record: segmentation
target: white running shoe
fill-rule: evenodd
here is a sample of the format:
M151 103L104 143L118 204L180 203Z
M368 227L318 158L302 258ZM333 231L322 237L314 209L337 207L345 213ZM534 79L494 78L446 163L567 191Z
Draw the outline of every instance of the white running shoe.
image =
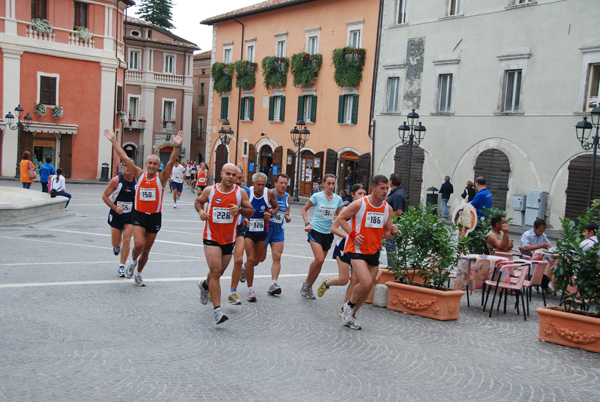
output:
M133 260L127 268L125 272L125 276L127 279L131 279L134 274L134 271L137 266L137 260Z
M118 269L118 276L121 277L125 277L125 267L124 265L120 265Z
M248 290L248 294L247 301L250 302L256 302L257 300L254 290L252 288Z
M140 273L136 272L136 273L134 276L134 280L135 284L139 287L145 287L146 285L144 282Z
M344 304L344 305L342 317L342 321L343 325L347 326L351 326L350 325L354 319L353 317L354 313L354 308L352 307L347 303Z
M216 325L220 324L228 320L228 317L219 310L217 311L215 311L214 314Z
M204 305L206 305L208 303L209 295L209 290L204 288L202 284L206 281L199 281L198 284L198 286L200 290L200 302Z

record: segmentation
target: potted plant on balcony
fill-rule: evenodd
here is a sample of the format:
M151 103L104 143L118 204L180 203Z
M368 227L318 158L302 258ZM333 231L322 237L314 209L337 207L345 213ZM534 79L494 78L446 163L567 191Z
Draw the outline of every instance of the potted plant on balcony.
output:
M396 281L385 282L388 289L388 309L394 310L441 320L451 320L459 318L460 303L463 291L445 288L450 273L449 268L456 263L457 253L457 246L452 237L457 228L448 229L441 216L432 214L432 207L419 206L408 209L396 223L400 231L395 237L397 249L392 255L389 265Z
M256 63L245 60L239 60L234 63L234 67L236 75L236 87L247 90L252 88L255 86L256 82L255 72L257 67Z
M600 353L600 269L598 265L599 261L600 244L598 243L585 250L580 247L580 243L583 239L582 234L584 225L588 223L600 223L596 209L589 209L576 220L566 219L562 220L562 226L563 232L560 239L557 243L557 254L559 262L555 266L553 273L555 289L563 292L563 301L564 307L542 307L535 310L539 315L539 339L544 341L587 350ZM594 310L595 312L586 311L587 309Z
M322 54L313 54L302 52L292 55L291 65L292 73L294 77L294 86L299 87L307 87L312 86L317 77L322 64Z
M48 20L44 19L43 19L36 18L32 19L32 26L38 33L43 34L51 34L53 30L52 26L49 24Z
M81 41L84 42L89 42L91 39L93 35L92 34L87 27L83 27L79 26L76 29L77 38Z
M334 79L337 85L341 87L357 88L362 80L362 72L365 64L366 50L361 48L345 47L336 49L333 52L333 63L335 68Z
M35 107L35 111L36 115L41 116L45 116L47 112L47 110L46 106L41 103L37 103Z
M120 112L119 115L119 119L123 125L127 123L128 122L128 118L125 112Z
M214 90L221 94L230 91L232 87L233 67L231 64L217 62L212 65L211 69L211 73L213 80L213 86Z
M63 112L63 107L59 105L56 105L52 110L52 117L57 120L58 119L62 118L64 111Z
M276 86L284 87L287 82L287 74L289 69L290 61L287 57L268 56L263 58L261 62L265 88L268 90Z

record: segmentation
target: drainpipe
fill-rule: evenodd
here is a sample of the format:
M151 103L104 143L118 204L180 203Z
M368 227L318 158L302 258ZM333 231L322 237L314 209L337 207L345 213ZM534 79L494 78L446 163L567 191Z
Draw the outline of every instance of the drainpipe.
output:
M127 12L128 6L121 0L117 0L116 15L116 25L115 48L115 58L117 59L118 65L115 71L115 83L114 81L115 98L114 105L116 105L116 98L118 91L118 71L121 66L121 61L118 55L118 48L119 26L119 3L122 2L125 4L123 24L125 24L125 19ZM112 128L114 133L116 128L116 124L115 113L113 113L113 121ZM114 163L114 150L111 154L111 161L110 165L112 170ZM119 139L120 146L122 147L124 134L122 129L121 135ZM125 92L125 77L123 83L122 102ZM123 108L121 104L121 111Z
M240 116L241 104L241 88L238 87L238 109L236 123L236 134L235 155L235 159L234 161L237 166L238 149L239 139ZM240 55L240 60L243 60L244 40L245 29L245 25L234 17L234 21L242 26L241 44Z
M186 74L190 72L189 65L189 63L185 63L185 61L186 55L189 49L185 49L184 52L184 83ZM188 151L187 149L188 154L187 156L188 160L190 160L192 140L192 136L190 131L190 145ZM184 112L182 107L182 124L181 128L183 131L183 116ZM193 66L191 70L192 72L192 87L193 85ZM193 99L192 101L192 117L193 115ZM193 54L192 56L192 66L193 64ZM183 98L185 95L183 92L182 94ZM181 158L181 155L178 157ZM192 124L193 126L193 122L192 120Z
M376 123L374 119L375 109L376 83L377 83L379 59L381 37L382 31L382 20L384 1L380 0L379 8L378 23L377 27L378 31L376 42L374 65L374 70L371 93L371 107L369 119L369 131L370 129L369 137L371 140L371 166L370 168L371 172L370 177L374 174L375 160L375 145Z

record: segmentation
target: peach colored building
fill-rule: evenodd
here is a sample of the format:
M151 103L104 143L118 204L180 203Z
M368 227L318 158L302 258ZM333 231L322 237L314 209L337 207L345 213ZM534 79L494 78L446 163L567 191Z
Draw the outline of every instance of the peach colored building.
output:
M212 51L207 51L194 55L193 70L194 94L192 118L192 132L190 148L190 160L204 163L205 159L206 136L207 118L209 103L210 73Z
M14 115L18 104L24 109L21 119L28 113L34 120L27 131L12 130L5 119L0 122L0 176L14 176L17 156L27 149L37 167L48 154L56 167L62 167L65 176L77 179L95 179L100 177L103 163L110 163L112 156L110 143L103 138L102 131L106 128L120 129L117 95L122 93L124 71L123 20L126 8L134 4L133 0L97 0L93 1L53 0L0 0L0 71L2 75L0 82L2 116L10 112Z
M327 172L339 176L336 191L341 193L346 187L348 167L352 168L356 176L355 182L368 183L370 172L371 141L369 136L374 65L375 61L379 11L379 0L271 0L206 19L200 23L213 26L213 44L212 63L232 63L242 60L258 63L256 68L249 67L248 72L254 72L256 85L237 88L238 76L234 75L231 90L219 86L220 93L215 90L215 82L211 79L210 102L208 117L206 160L217 178L222 164L227 161L244 165L248 180L254 172L286 172L291 178L289 191L294 187L297 149L291 139L290 132L299 120L304 120L311 136L301 151L300 170L300 195L308 195ZM295 86L291 66L287 72L285 85L272 84L267 90L265 84L263 58L280 65L283 71L287 62L293 65L294 54L301 57L300 69L314 69L321 54L322 63L314 81ZM333 50L347 47L345 60L360 60L363 54L365 62L360 83L355 86L339 86L334 79L335 68L332 62ZM221 144L218 132L227 118L234 133L228 145ZM217 75L229 74L234 67L227 67Z

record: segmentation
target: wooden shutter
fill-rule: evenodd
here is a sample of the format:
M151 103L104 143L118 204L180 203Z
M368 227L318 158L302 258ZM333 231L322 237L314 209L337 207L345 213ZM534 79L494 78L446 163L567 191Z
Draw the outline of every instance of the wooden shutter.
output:
M483 175L486 179L488 189L492 195L492 207L497 208L502 210L506 210L507 201L508 183L510 172L510 163L508 158L505 153L496 149L489 149L482 152L477 158L474 169L474 174L475 178Z
M355 183L360 183L366 186L370 185L369 184L370 174L370 153L366 153L359 156L359 158L356 169Z
M246 99L245 97L241 99L240 106L240 120L244 120L244 116L246 104Z
M222 120L227 119L228 115L229 98L227 97L222 97L221 100L221 108L220 119Z
M254 97L250 97L249 100L249 115L250 121L253 121L254 117L254 107L255 99Z
M258 167L256 163L257 161L256 147L252 144L249 144L248 153L248 163L255 163L254 169L251 173L250 168L248 164L247 175L247 182L248 184L252 183L252 175L257 172Z
M319 168L314 167L314 162L313 165L313 182L318 179L319 182L321 182L323 177L323 173L325 161L324 158L325 154L323 151L316 153L314 157L316 161L317 157L320 161L320 163Z
M275 149L275 150L273 154L273 160L272 165L274 166L278 166L278 173L283 173L284 169L283 168L283 148L284 147L280 146ZM272 175L270 179L272 184L273 182L274 184L276 175Z
M325 173L328 174L336 174L337 164L337 153L335 150L331 149L327 149L327 156L325 168Z
M70 178L72 175L72 141L73 135L66 135L62 134L61 137L60 165L63 170L63 174L66 178Z
M31 18L34 19L36 18L41 19L45 19L47 18L46 13L46 0L32 0L31 3Z
M583 213L587 207L587 199L589 190L592 162L592 154L585 154L577 157L570 162L568 168L568 184L566 192L565 218L575 219ZM600 198L600 164L597 163L594 178L594 184L592 196L592 200Z
M311 122L316 122L317 101L317 96L315 95L313 95L311 101Z
M353 124L357 124L358 110L359 95L353 95L352 112L351 119L351 123Z
M304 120L304 96L298 96L298 105L297 120Z
M40 84L40 103L47 105L56 105L56 87L57 77L52 77L42 76Z
M284 121L285 113L285 96L281 96L280 111L279 121L282 122Z
M287 158L291 157L292 164L286 164L286 168L285 173L289 176L287 192L293 196L293 191L295 184L296 174L295 176L296 162L296 151L288 148L287 153ZM287 159L286 162L287 163Z
M274 119L274 106L275 98L276 97L273 96L269 97L269 106L268 119L269 121L273 121Z
M408 206L414 206L420 204L421 190L423 179L424 150L419 147L413 147L412 151L411 168L410 192L408 202ZM396 148L394 160L394 173L400 174L402 181L402 187L406 190L406 186L408 174L408 146L400 146Z
M117 112L121 112L123 110L122 106L123 100L123 87L121 86L117 86L117 93L116 108Z
M76 27L87 27L87 5L88 4L75 1L74 4L74 31Z
M343 124L344 122L344 95L340 95L339 98L338 117L338 123Z

